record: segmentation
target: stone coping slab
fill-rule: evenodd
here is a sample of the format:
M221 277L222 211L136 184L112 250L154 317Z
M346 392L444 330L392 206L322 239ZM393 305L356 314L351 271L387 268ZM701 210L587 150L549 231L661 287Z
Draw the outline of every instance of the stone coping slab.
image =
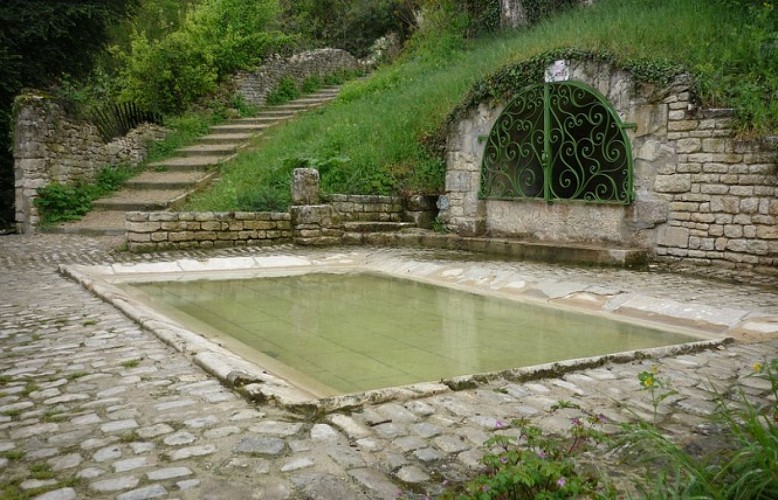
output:
M120 263L105 265L62 265L59 270L119 309L132 319L178 350L191 356L196 363L228 385L236 388L253 400L274 402L284 407L307 414L317 414L397 399L411 399L474 386L500 378L522 381L556 376L574 370L599 366L607 362L626 362L643 357L680 354L717 346L733 340L761 340L778 337L778 315L742 309L690 304L666 298L656 298L619 289L559 280L529 277L501 262L464 260L456 252L414 252L406 250L386 250L357 249L343 251L277 254L238 257L188 258L164 262ZM119 287L123 283L262 277L315 272L372 272L444 286L469 292L555 307L561 307L677 331L699 338L696 342L681 345L584 358L495 372L463 376L431 382L320 399L311 391L287 381L269 366L263 366L247 361L220 345L147 306L144 301Z

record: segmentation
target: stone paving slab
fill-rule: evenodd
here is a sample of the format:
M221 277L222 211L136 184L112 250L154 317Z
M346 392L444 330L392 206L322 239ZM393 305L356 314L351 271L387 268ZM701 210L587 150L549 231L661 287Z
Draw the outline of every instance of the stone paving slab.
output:
M103 264L168 260L186 257L193 261L221 256L310 255L318 251L289 248L160 254L137 256L112 252L112 240L48 235L39 237L0 237L0 484L11 485L39 498L396 498L401 491L414 498L440 493L444 481L463 481L477 469L484 443L505 421L526 416L549 432L563 430L576 411L554 408L562 399L592 413L604 413L616 423L652 413L647 392L638 390L637 373L655 367L672 376L680 393L661 408L671 432L681 440L705 435L704 416L711 410L711 379L722 390L740 382L754 401L764 401L769 388L751 375L753 363L778 356L778 339L752 344L736 343L692 354L595 367L526 383L497 379L476 388L437 394L419 399L373 404L311 420L270 405L252 403L214 380L187 356L168 346L75 283L56 273L56 266L64 263ZM574 281L646 293L650 296L775 314L778 306L774 289L724 284L680 276L607 270L565 268L509 262L527 276Z

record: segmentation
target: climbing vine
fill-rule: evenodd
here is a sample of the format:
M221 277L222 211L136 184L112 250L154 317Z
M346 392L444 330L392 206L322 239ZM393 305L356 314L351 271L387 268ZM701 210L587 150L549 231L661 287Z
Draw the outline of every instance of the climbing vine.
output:
M563 48L549 51L501 69L475 84L460 105L456 107L448 117L447 124L455 123L461 120L468 110L481 103L505 99L529 85L543 81L544 72L549 65L558 59L607 63L630 72L636 83L645 83L666 84L685 73L684 67L666 60L620 59L608 51L594 51L572 48Z
M430 154L441 158L445 152L445 144L447 133L452 125L460 122L471 109L485 102L505 101L529 85L542 82L546 68L555 61L560 59L601 63L606 63L629 72L636 83L667 84L687 71L683 66L664 59L622 59L605 50L595 51L573 48L560 48L543 53L517 63L502 68L476 83L459 105L455 107L437 133L426 138L424 142ZM697 82L692 81L692 90L696 90Z

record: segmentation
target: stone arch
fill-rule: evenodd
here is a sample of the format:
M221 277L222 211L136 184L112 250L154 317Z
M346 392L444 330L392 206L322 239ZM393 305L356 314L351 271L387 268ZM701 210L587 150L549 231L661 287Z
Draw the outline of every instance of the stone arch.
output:
M610 104L613 113L622 123L636 123L636 127L624 131L632 145L633 172L630 204L597 205L572 202L547 204L544 199L529 199L520 201L487 199L479 195L482 177L485 143L495 123L509 104L505 101L484 101L472 103L459 120L448 130L446 190L441 217L452 231L464 236L475 236L484 234L529 237L536 240L580 242L599 241L630 245L649 246L655 237L654 230L667 220L668 199L653 189L657 163L672 163L677 161L672 143L667 140L669 101L681 97L689 103L689 82L681 78L664 87L637 83L629 72L611 63L587 58L577 60L566 60L566 80L579 82L591 88Z

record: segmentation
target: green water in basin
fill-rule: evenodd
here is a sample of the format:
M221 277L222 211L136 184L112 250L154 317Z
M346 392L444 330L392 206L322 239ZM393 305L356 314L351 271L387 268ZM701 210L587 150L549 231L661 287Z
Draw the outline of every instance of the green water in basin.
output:
M506 299L489 297L419 282L369 274L313 274L240 280L167 282L124 285L145 294L147 302L190 327L222 342L230 349L248 360L271 362L273 370L321 396L395 386L462 375L501 370L575 358L682 343L696 339L688 336L552 307L537 306Z

